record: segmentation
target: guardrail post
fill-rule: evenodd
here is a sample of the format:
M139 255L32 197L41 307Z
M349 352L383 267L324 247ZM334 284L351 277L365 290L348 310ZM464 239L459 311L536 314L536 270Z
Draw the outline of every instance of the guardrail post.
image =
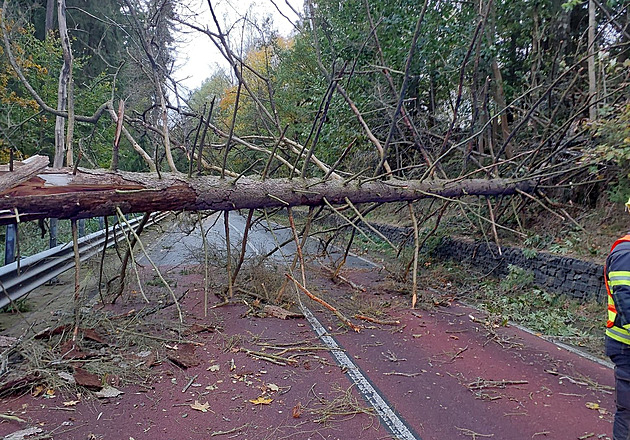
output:
M6 226L5 243L5 265L15 262L15 252L17 229L17 224L9 224Z
M84 219L79 219L77 223L78 223L78 236L81 237L85 236L86 230L86 220Z
M57 246L57 226L58 220L55 218L51 218L50 220L49 237L49 248L53 248Z

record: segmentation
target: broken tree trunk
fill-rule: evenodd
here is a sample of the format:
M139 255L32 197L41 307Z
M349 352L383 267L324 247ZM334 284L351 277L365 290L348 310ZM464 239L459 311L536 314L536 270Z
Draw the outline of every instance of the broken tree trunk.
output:
M534 182L520 181L475 179L455 181L438 180L418 181L401 181L397 180L360 182L345 182L339 179L320 180L316 179L288 179L224 178L205 176L189 178L182 174L162 174L161 179L154 173L113 173L103 170L79 169L76 175L69 169L44 171L30 179L0 193L0 223L10 223L16 214L25 219L46 218L81 218L114 215L118 206L125 213L151 212L175 210L228 210L282 207L303 205L344 204L346 198L354 203L410 201L431 197L456 198L468 195L496 196L513 194L518 190L530 193L534 187Z

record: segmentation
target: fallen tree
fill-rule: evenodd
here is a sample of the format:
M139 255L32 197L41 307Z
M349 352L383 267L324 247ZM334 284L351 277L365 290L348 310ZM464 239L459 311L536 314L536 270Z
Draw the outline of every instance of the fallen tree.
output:
M222 178L213 176L189 177L182 174L109 172L104 170L72 169L49 169L0 192L0 223L10 223L19 218L30 220L40 218L76 219L116 214L116 207L124 213L152 212L175 210L201 211L206 210L227 210L297 206L312 206L345 203L346 198L356 204L372 202L384 203L415 200L432 197L452 199L468 195L487 196L511 195L518 191L531 192L535 186L532 181L513 181L502 179L430 180L345 181L341 179L297 179ZM8 180L10 171L0 175L0 188L3 180Z

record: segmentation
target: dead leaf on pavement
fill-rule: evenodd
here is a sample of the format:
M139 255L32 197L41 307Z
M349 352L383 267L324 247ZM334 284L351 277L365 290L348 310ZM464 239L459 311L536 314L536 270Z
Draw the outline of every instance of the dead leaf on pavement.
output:
M293 407L292 412L292 417L295 418L299 418L301 415L303 411L301 402L299 402Z
M108 385L105 385L101 390L95 393L96 397L101 398L111 398L116 397L122 394L124 394L125 393L115 388Z
M43 385L39 385L35 387L31 394L33 398L34 397L37 397L43 394L45 390L45 388Z
M190 405L191 409L197 410L205 413L209 411L210 406L208 402L203 403L203 404L196 400L195 401L194 403Z
M270 398L265 398L262 396L257 397L259 398L249 400L249 402L255 405L267 405L269 404L274 400Z
M600 407L598 403L590 402L588 402L585 404L588 409L599 410Z
M67 401L63 402L63 406L67 407L71 406L75 406L81 401L79 400L70 400L72 401Z

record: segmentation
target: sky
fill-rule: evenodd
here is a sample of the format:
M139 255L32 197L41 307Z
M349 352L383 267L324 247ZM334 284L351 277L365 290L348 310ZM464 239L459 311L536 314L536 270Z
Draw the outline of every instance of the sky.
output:
M217 66L229 67L229 64L225 61L208 36L198 31L192 31L183 27L180 37L184 42L178 45L175 78L180 81L180 85L189 90L199 87L204 80L210 76ZM261 22L265 16L270 16L273 20L273 26L282 36L287 36L295 29L288 19L295 23L298 17L287 5L287 1L297 10L301 10L301 3L295 0L212 0L216 15L224 31L232 27L238 19L246 14L254 21ZM207 0L189 0L187 8L181 12L194 19L196 27L209 28L211 32L217 33L208 6ZM239 37L241 26L234 26L234 35ZM274 3L286 17L280 14Z

